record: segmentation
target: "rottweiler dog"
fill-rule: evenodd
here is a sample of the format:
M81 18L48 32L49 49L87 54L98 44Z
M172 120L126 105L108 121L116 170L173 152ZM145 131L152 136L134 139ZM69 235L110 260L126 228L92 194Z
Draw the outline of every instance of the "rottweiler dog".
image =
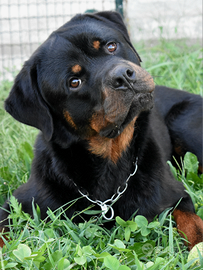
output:
M5 109L16 119L25 124L33 126L41 131L37 138L35 146L35 156L32 164L31 175L27 183L21 186L13 194L22 205L23 210L32 215L32 199L40 207L42 219L46 218L47 209L55 210L60 207L77 198L82 197L66 210L66 214L70 219L75 211L79 212L93 204L95 208L100 210L105 219L112 220L117 216L127 220L135 213L143 215L150 221L167 208L174 207L173 214L179 230L184 233L190 243L189 248L203 240L203 222L195 213L193 204L182 183L175 180L167 163L174 153L182 155L189 151L194 153L202 166L202 98L196 95L162 86L155 86L152 77L140 65L141 60L131 42L126 28L120 15L115 12L101 12L93 14L77 15L49 36L47 40L35 51L17 76L9 96L5 102ZM5 227L8 223L9 200L0 212L1 227ZM80 221L79 214L74 221Z

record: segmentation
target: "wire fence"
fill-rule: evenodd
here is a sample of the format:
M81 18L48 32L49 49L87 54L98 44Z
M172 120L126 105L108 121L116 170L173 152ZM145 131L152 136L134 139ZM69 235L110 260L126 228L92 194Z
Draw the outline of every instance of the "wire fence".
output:
M195 41L202 39L202 0L181 0L177 1L155 0L75 0L0 0L0 82L4 80L12 80L21 67L24 61L28 59L33 52L49 35L53 31L72 18L75 14L79 13L108 10L116 10L123 14L132 40L135 43L140 40L155 41L161 38L176 39L184 38Z
M48 36L51 32L59 27L66 22L76 14L79 13L108 10L116 10L116 6L120 1L108 0L96 1L88 0L90 1L82 0L78 1L56 0L0 0L0 81L5 80L12 80L13 78L21 67L24 61L28 59L31 54Z

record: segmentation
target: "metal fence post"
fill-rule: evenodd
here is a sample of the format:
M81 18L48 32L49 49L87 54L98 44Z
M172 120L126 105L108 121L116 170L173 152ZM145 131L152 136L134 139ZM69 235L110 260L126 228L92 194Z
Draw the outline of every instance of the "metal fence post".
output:
M123 0L117 0L115 1L116 3L116 11L120 13L123 18Z

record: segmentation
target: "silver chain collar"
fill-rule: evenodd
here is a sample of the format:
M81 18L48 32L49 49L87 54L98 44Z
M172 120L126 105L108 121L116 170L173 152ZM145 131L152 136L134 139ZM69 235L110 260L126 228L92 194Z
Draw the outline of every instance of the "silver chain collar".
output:
M121 191L120 192L121 187L120 185L117 189L117 191L111 198L104 201L103 202L99 200L93 200L89 197L89 193L85 194L80 190L75 182L73 182L76 187L78 188L78 192L84 197L92 203L97 204L101 209L103 218L107 220L112 220L114 216L114 211L112 206L121 196L126 190L128 186L128 182L131 177L134 176L137 171L138 167L137 163L138 159L137 157L136 159L134 172L129 175L125 182L125 186L123 190ZM106 215L109 210L111 214L110 217L107 217Z

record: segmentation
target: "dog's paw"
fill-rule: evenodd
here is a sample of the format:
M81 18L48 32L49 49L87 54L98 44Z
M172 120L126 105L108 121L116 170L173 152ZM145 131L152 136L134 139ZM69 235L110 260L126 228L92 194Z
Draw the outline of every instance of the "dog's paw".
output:
M180 235L186 239L185 243L188 247L189 251L190 250L197 244L201 242L203 242L203 220L198 216L194 213L190 212L186 212L176 209L175 209L173 213L177 226L178 232L179 230Z

